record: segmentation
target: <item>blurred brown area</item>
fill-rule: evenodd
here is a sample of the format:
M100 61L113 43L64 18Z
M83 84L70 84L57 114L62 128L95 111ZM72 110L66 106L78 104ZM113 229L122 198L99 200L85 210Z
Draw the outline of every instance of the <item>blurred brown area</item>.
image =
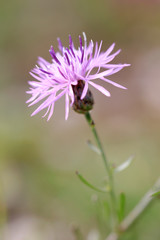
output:
M41 113L31 119L30 115L35 107L28 108L25 102L28 97L25 92L28 88L27 81L32 79L28 72L35 66L38 56L51 60L48 50L51 45L57 47L57 37L61 37L63 44L68 45L68 34L72 35L74 41L78 46L78 36L84 31L89 39L96 41L103 40L103 51L115 41L117 49L123 49L114 62L131 63L131 67L126 68L118 74L113 75L110 79L127 87L128 91L114 88L106 83L102 83L104 87L111 91L112 97L108 99L93 89L95 104L92 114L95 121L109 159L117 165L124 161L128 156L135 154L135 159L130 168L116 176L117 190L127 192L127 211L132 208L159 176L160 162L160 80L160 0L140 1L125 0L121 1L115 0L81 0L72 1L58 0L8 1L0 0L0 27L1 31L0 44L0 64L1 68L0 87L0 213L1 239L6 240L39 240L43 239L68 240L74 239L72 231L72 223L77 224L88 238L93 230L97 228L96 216L98 210L90 199L94 192L88 189L80 183L75 174L75 170L79 170L84 176L97 185L103 182L102 176L105 175L101 159L92 152L85 143L87 139L93 139L83 116L75 113L71 110L68 121L64 121L64 98L56 103L54 117L48 122L41 118ZM143 217L141 222L128 233L124 239L135 239L156 240L160 239L159 223L160 219L160 203L157 202ZM97 197L101 199L101 194Z

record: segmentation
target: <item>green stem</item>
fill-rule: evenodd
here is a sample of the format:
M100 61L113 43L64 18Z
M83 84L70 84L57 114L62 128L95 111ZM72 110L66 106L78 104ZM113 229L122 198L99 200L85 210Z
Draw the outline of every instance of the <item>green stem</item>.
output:
M105 154L101 143L98 135L96 130L94 121L93 121L89 112L88 111L85 115L87 121L90 127L95 138L97 144L100 150L103 161L108 175L109 186L110 188L109 194L110 193L112 209L113 213L114 222L113 224L115 229L117 215L116 212L116 198L114 188L114 184L112 170L110 167L109 163Z
M130 213L125 218L119 225L118 227L119 231L110 233L108 237L104 240L118 240L121 235L125 232L139 219L142 214L148 207L156 198L154 195L155 189L157 192L160 188L160 178L158 178L158 179L151 189L146 193L140 201Z

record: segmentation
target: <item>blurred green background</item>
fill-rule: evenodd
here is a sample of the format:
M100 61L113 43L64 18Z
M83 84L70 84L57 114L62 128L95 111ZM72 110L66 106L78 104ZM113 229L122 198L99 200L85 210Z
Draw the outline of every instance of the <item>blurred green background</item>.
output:
M135 155L134 161L128 169L116 176L117 192L125 191L127 199L126 214L136 204L143 195L153 184L160 174L160 66L160 1L152 0L133 0L72 0L68 1L62 0L35 0L19 1L0 0L0 64L1 68L0 85L0 226L0 239L7 240L74 240L73 227L78 225L87 240L96 239L97 230L105 234L109 226L101 223L105 218L103 212L99 211L100 205L104 198L103 194L98 194L84 186L75 175L76 170L83 174L88 180L97 185L103 184L105 173L101 159L88 148L86 141L93 138L83 116L77 114L71 110L68 121L64 121L64 98L57 102L52 119L48 122L39 114L31 118L30 115L35 108L28 108L25 102L29 97L24 93L28 88L27 81L32 79L28 72L35 66L38 55L50 60L51 58L48 51L51 45L57 47L56 37L60 37L64 44L68 46L68 34L72 35L74 41L78 46L78 37L84 30L89 40L98 41L103 40L103 50L107 49L112 43L116 41L116 49L122 48L121 54L116 58L115 63L131 63L131 67L125 69L111 78L129 89L127 90L116 89L105 82L104 86L111 91L113 97L107 98L93 89L95 104L92 114L110 161L118 165L131 155ZM157 201L142 217L138 224L133 226L131 230L126 233L123 239L134 240L144 240L160 240L160 202Z

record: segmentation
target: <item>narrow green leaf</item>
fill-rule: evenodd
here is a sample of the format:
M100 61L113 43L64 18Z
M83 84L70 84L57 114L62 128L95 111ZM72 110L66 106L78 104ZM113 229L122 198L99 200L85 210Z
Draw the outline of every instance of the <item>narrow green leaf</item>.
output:
M94 145L92 143L89 139L87 142L87 143L90 149L100 155L101 153L100 149Z
M119 208L118 213L119 221L121 222L123 219L125 215L125 211L126 199L125 195L122 191L122 193L120 193L119 204Z
M156 191L158 192L155 192L150 196L155 197L160 197L160 191Z
M107 193L107 191L102 189L100 189L91 184L80 174L78 173L80 172L76 172L76 173L79 178L85 185L94 190L100 192Z
M124 170L130 165L134 158L133 154L132 156L131 156L124 162L113 170L116 172L120 172Z

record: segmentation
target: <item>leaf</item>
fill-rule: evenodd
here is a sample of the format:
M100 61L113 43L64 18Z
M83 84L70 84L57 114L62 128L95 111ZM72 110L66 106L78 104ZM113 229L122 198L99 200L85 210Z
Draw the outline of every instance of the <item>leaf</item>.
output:
M87 143L90 149L94 151L95 152L100 155L101 153L100 149L94 145L92 143L89 139L87 142Z
M125 211L126 199L125 195L122 191L122 193L120 193L119 204L118 216L120 223L122 221L125 215Z
M85 185L94 190L98 192L107 193L107 191L102 189L100 189L96 187L90 183L80 174L78 173L80 172L76 172L76 173L79 178Z
M132 163L134 156L135 155L131 155L127 160L113 170L116 172L120 172L124 170L128 167L130 167L128 166Z
M158 192L155 192L150 196L155 197L160 197L160 191L156 191Z

